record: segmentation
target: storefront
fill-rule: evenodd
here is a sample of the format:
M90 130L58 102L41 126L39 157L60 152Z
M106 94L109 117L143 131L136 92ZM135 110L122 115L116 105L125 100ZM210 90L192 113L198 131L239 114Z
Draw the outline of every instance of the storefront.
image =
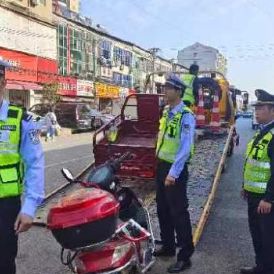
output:
M43 84L56 82L57 78L57 64L56 60L48 59L11 50L0 48L0 57L7 61L11 64L11 68L6 71L6 78L7 82L6 91L6 98L10 100L11 103L23 106L27 108L31 107L33 104L41 102L43 88Z
M96 82L95 85L95 95L96 97L99 101L99 110L103 110L107 107L113 107L113 100L116 100L120 98L120 87L118 86L106 84L104 83Z
M94 100L94 83L95 82L86 80L78 79L77 80L77 100L79 100L83 102L93 102Z
M59 76L58 79L58 94L61 95L61 100L64 101L70 101L74 102L76 101L77 91L77 79L73 77Z

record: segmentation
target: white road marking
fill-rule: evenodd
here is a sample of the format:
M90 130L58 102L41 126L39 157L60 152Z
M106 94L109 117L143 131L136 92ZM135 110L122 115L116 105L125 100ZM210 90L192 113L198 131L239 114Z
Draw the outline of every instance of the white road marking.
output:
M56 166L61 165L68 163L73 162L84 159L91 158L92 158L92 155L90 154L85 156L84 156L76 158L75 158L68 160L56 163L50 164L45 166L45 168L48 168Z

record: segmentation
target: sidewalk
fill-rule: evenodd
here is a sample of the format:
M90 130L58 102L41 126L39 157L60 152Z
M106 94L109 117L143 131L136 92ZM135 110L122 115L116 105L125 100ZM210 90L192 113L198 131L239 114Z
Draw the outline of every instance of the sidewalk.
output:
M53 150L66 148L73 147L79 145L88 144L92 145L93 132L87 132L75 134L69 134L65 132L59 136L55 137L52 142L52 140L45 141L45 137L41 137L41 141L44 151L48 151Z

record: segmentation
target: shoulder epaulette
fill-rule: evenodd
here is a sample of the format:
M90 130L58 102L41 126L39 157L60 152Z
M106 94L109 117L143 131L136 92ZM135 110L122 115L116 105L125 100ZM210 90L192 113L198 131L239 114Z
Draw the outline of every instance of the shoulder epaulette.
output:
M27 121L27 122L31 120L32 119L32 115L27 113L25 110L22 117L22 120Z

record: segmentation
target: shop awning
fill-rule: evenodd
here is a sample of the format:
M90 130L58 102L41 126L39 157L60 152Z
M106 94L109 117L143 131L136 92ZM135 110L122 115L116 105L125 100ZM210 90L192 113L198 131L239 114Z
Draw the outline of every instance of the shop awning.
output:
M15 81L7 80L7 82L6 89L11 90L42 90L43 88L42 86L35 83L19 81Z

